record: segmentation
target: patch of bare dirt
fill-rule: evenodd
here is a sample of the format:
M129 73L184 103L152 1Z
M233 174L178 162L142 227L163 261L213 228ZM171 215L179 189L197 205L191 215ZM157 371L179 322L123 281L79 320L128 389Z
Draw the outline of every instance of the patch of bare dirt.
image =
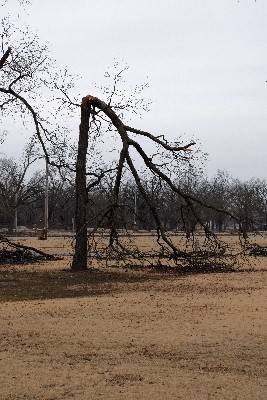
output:
M244 270L233 273L181 275L148 271L97 270L74 274L68 271L70 261L67 257L60 261L27 266L1 267L0 296L0 369L0 399L5 400L63 400L106 399L115 400L136 399L235 400L266 400L267 386L267 269L266 258L258 259L251 257L249 270L254 262L254 271ZM52 240L45 243L47 247L52 246Z

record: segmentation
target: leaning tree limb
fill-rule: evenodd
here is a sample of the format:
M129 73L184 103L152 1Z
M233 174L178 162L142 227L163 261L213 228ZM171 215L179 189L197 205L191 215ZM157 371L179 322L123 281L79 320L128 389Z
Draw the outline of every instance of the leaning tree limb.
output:
M129 137L129 132L137 135L146 137L169 152L175 154L178 152L185 152L191 149L195 142L191 142L182 146L172 145L168 143L164 136L155 136L148 132L135 129L124 124L120 118L115 112L110 104L107 104L96 97L88 95L82 99L82 118L89 118L92 112L94 122L100 111L108 118L116 129L122 141L122 146L118 163L114 187L113 188L113 198L110 212L111 226L110 240L109 245L112 247L117 238L117 233L116 229L118 202L123 170L127 164L144 199L150 208L154 219L157 225L158 239L160 245L160 237L174 254L186 258L186 253L179 250L166 235L156 208L148 194L143 187L138 173L130 155L130 148L134 148L138 152L147 168L169 186L171 190L179 195L185 202L192 211L195 216L197 216L193 203L198 204L206 208L210 208L218 212L222 212L237 220L235 216L229 212L218 208L210 204L205 203L199 199L186 193L180 188L155 164L151 160L138 142ZM81 140L81 125L86 122L81 120L77 162L76 183L77 200L76 208L77 212L82 210L83 215L76 213L79 221L76 227L76 249L72 269L77 270L87 268L87 247L86 240L87 236L85 198L81 193L86 192L86 183L85 179L86 171L86 153L88 145L88 136L89 126L87 122L83 133L85 136ZM84 152L83 153L82 169L81 166L80 151ZM198 221L204 226L203 222L198 217Z

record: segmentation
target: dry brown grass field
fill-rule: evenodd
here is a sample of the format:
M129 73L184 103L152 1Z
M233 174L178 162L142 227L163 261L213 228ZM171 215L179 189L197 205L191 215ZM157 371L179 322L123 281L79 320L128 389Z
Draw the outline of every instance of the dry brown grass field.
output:
M241 400L267 400L267 257L243 259L239 269L233 273L193 274L161 273L149 268L138 269L104 268L95 264L93 270L73 274L70 270L70 256L66 255L62 260L28 265L0 265L0 312L1 316L0 333L0 400L64 400L104 399L121 400L130 399ZM56 237L43 242L32 238L21 239L21 243L42 249L50 253L67 254L72 251L72 239ZM154 237L137 236L136 240L146 249L153 247ZM266 246L267 238L255 237L253 241ZM238 238L226 235L223 240L235 243Z

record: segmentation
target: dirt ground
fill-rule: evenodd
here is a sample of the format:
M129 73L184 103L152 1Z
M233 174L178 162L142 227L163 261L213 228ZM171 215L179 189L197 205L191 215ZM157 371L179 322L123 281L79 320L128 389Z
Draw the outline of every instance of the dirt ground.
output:
M1 266L0 271L0 370L0 400L17 400L110 399L114 400L131 399L238 400L267 400L267 258L251 259L249 264L255 267L253 271L244 269L234 273L182 275L144 271L97 270L74 274L69 271L70 257L65 257L62 261L26 266ZM32 239L24 244L35 245L52 252L66 252L67 239L50 239L40 243Z

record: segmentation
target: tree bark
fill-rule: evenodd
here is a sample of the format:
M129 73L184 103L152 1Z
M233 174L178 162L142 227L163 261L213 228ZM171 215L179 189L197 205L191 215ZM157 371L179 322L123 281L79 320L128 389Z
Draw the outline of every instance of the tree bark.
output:
M71 269L77 271L87 269L87 203L86 176L86 159L88 144L89 121L91 108L89 105L81 106L81 120L79 133L78 154L77 153L75 191L76 204L75 215L76 233L75 254L72 263Z

